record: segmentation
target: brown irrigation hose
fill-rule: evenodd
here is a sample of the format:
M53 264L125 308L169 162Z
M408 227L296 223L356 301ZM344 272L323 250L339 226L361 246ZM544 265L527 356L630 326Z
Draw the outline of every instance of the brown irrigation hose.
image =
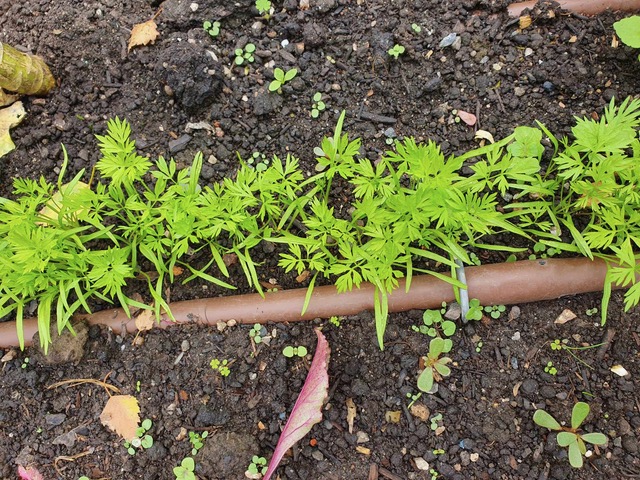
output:
M561 8L575 13L587 15L595 15L603 12L607 10L620 11L626 11L628 12L640 10L640 0L557 0ZM525 8L534 8L537 2L536 0L511 3L508 7L509 16L515 17L520 15Z
M301 315L306 289L285 290L266 294L264 298L257 294L219 297L178 302L171 304L171 310L178 323L195 323L212 325L233 319L240 323L253 323L295 321L336 316L353 315L373 308L374 288L369 284L363 284L361 288L338 294L334 286L315 287L307 312ZM478 298L483 305L512 304L554 299L563 296L602 290L607 267L603 260L592 261L585 258L570 259L549 259L485 265L465 269L468 286L469 298ZM414 276L409 292L405 291L404 281L400 280L400 286L389 297L389 312L395 312L439 307L443 301L450 302L455 298L450 284L431 276ZM127 317L122 309L109 309L89 315L78 315L92 324L105 324L118 333L124 328L129 332L136 331L135 322ZM0 323L0 348L6 348L18 345L15 321ZM25 341L28 345L37 329L37 320L32 318L24 321ZM158 325L162 328L175 324L165 317Z

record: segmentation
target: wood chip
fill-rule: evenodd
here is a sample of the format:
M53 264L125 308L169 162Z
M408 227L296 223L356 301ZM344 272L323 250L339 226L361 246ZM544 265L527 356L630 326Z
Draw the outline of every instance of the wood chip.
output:
M559 324L561 325L566 323L576 318L578 318L577 317L574 312L568 309L566 309L562 311L562 312L556 319L554 322L555 324Z
M347 398L345 403L347 408L347 417L348 431L350 434L353 433L353 425L356 415L357 410L355 404L351 398Z

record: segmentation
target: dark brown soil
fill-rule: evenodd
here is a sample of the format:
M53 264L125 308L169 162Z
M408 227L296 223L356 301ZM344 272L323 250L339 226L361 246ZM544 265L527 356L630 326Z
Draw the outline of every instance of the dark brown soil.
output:
M407 394L415 393L419 358L426 353L428 338L410 329L421 320L421 311L390 316L384 352L377 347L373 317L367 313L344 320L339 328L325 321L265 327L274 339L254 350L246 327L216 328L188 327L145 333L141 344L92 326L79 363L47 365L32 348L3 363L0 385L0 477L15 479L17 463L36 466L47 478L173 479L172 469L192 451L188 439L181 439L181 429L212 432L195 459L199 478L241 478L250 457L223 458L225 441L233 453L249 451L269 458L306 375L308 361L287 359L280 353L285 345L315 346L314 326L322 326L332 349L329 399L323 419L283 462L278 472L281 479L431 479L422 458L444 478L461 479L631 478L640 475L639 326L637 309L623 314L621 296L614 295L606 328L586 310L600 305L597 294L518 306L521 313L462 326L454 340L452 376L442 382L436 395L424 395L416 402L430 409L426 422L409 412ZM612 97L622 98L640 91L639 63L633 50L611 47L615 15L585 18L560 12L535 14L533 25L522 31L506 14L506 2L489 0L398 0L394 2L359 0L310 0L310 9L300 11L298 0L275 1L276 14L259 25L250 0L218 3L166 0L157 19L161 37L153 45L126 50L131 27L155 15L158 1L5 1L0 18L2 41L44 57L60 84L46 99L24 98L28 118L11 133L18 148L0 161L0 196L11 196L11 179L20 176L56 178L64 144L72 161L69 176L83 168L90 170L99 157L94 135L105 133L107 119L117 116L129 120L140 151L154 158L162 154L188 166L197 151L204 152L203 182L214 182L233 174L240 156L294 153L309 172L314 168L313 148L332 130L341 111L347 110L346 131L363 139L363 154L376 161L394 136L436 140L447 153L459 153L477 145L474 129L489 130L497 139L508 135L514 127L540 120L556 135L568 134L575 115L598 115ZM68 388L45 389L54 382L75 378L105 379L140 400L142 418L152 418L154 446L131 457L116 436L100 424L99 415L108 396L103 388L89 384ZM593 409L584 429L606 433L609 443L595 451L581 470L572 469L552 434L532 423L533 412L539 407L568 422L575 401L587 401ZM618 332L606 346L575 352L584 365L564 351L552 351L549 343L564 338L573 346L600 344L610 328ZM277 95L266 91L274 67L299 69L299 75ZM256 60L248 69L233 66L233 50L249 42L257 45ZM208 366L212 358L233 360L230 377L224 379ZM310 117L312 96L321 91L328 108L317 120ZM474 128L455 121L454 109L475 113L479 121ZM172 286L176 299L203 296L202 288ZM350 397L358 408L352 434L348 432L345 403ZM221 34L214 39L201 28L204 20L220 20ZM264 281L274 276L283 286L294 282L283 273L268 269L259 272ZM552 322L566 308L579 316L561 327ZM395 61L385 51L396 43L405 45L407 52ZM461 37L460 48L438 46L453 31ZM188 122L207 122L220 130L185 130ZM429 418L442 413L444 431L436 436ZM619 378L609 368L621 363L631 375ZM543 371L550 360L558 370L555 376ZM397 423L390 421L386 412L402 412ZM241 275L230 282L247 289ZM412 32L412 22L421 26L421 33Z

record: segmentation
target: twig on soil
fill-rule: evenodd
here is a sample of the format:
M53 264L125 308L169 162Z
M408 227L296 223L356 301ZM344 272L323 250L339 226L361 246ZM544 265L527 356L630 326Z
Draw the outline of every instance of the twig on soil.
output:
M597 352L596 358L601 361L604 357L607 351L610 347L613 339L616 333L616 330L610 326L605 333L602 343Z
M416 427L412 417L408 409L405 405L402 405L402 408L408 423L408 430L411 432L415 431Z
M378 475L378 468L377 464L373 463L370 466L369 473L367 479L368 480L378 480L379 476Z
M62 471L65 469L58 467L58 462L63 461L71 462L77 459L93 453L95 449L93 447L89 447L88 449L82 452L72 456L59 456L54 459L54 467L58 474L63 478Z
M402 480L402 478L394 474L388 470L380 466L379 470L379 474L388 479L393 480Z
M109 389L114 393L119 393L120 391L116 386L106 383L106 381L111 372L109 372L105 377L104 381L97 380L89 378L87 379L70 379L54 383L46 387L48 389L54 389L66 385L70 387L74 387L82 384L91 383L103 387L107 392L110 396Z
M378 123L391 124L395 124L397 120L396 118L375 114L364 110L359 115L360 119L367 120Z

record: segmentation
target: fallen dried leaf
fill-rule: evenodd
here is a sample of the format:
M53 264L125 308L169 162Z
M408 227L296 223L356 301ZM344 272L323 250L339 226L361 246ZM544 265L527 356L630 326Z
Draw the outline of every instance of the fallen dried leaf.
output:
M611 371L617 375L622 377L627 375L630 373L621 365L615 365L611 367Z
M523 382L521 381L519 382L518 382L514 385L513 390L512 392L514 397L517 397L519 390Z
M17 353L18 352L14 349L10 349L0 360L0 362L4 362L3 363L13 360L16 357Z
M353 433L353 424L356 417L356 408L355 404L351 398L347 398L345 404L346 402L347 412L347 418L348 430L350 434Z
M34 467L28 466L25 469L22 465L18 465L18 473L19 477L23 480L44 480L44 478L40 472Z
M357 452L366 455L370 455L371 452L370 449L362 446L357 446L356 449Z
M572 311L568 309L564 309L554 322L556 324L564 324L576 318L576 315Z
M519 28L521 29L525 29L531 25L532 21L531 17L528 15L524 15L519 18Z
M483 130L477 130L475 134L475 139L477 140L478 139L487 140L491 143L495 143L494 138L490 132Z
M144 331L149 330L153 328L155 318L153 312L150 310L144 310L136 317L135 322L136 328L140 331Z
M137 437L136 432L139 422L139 415L140 409L136 398L129 395L115 395L110 397L100 416L101 423L119 435L126 441L130 441Z
M473 114L465 111L459 110L458 110L457 114L460 119L466 124L470 126L472 126L476 124L477 120L476 116Z
M23 120L26 115L22 102L17 101L7 108L0 109L0 157L1 157L15 149L15 145L12 140L10 134L10 129L18 125Z
M180 276L184 271L184 269L178 266L174 266L173 268L173 272L174 276Z
M146 45L150 43L154 43L159 34L155 21L152 19L146 22L134 25L131 32L128 47L128 51L130 51L132 47Z
M296 281L299 283L302 283L308 279L310 275L310 271L306 270L304 270L301 274L296 277Z

